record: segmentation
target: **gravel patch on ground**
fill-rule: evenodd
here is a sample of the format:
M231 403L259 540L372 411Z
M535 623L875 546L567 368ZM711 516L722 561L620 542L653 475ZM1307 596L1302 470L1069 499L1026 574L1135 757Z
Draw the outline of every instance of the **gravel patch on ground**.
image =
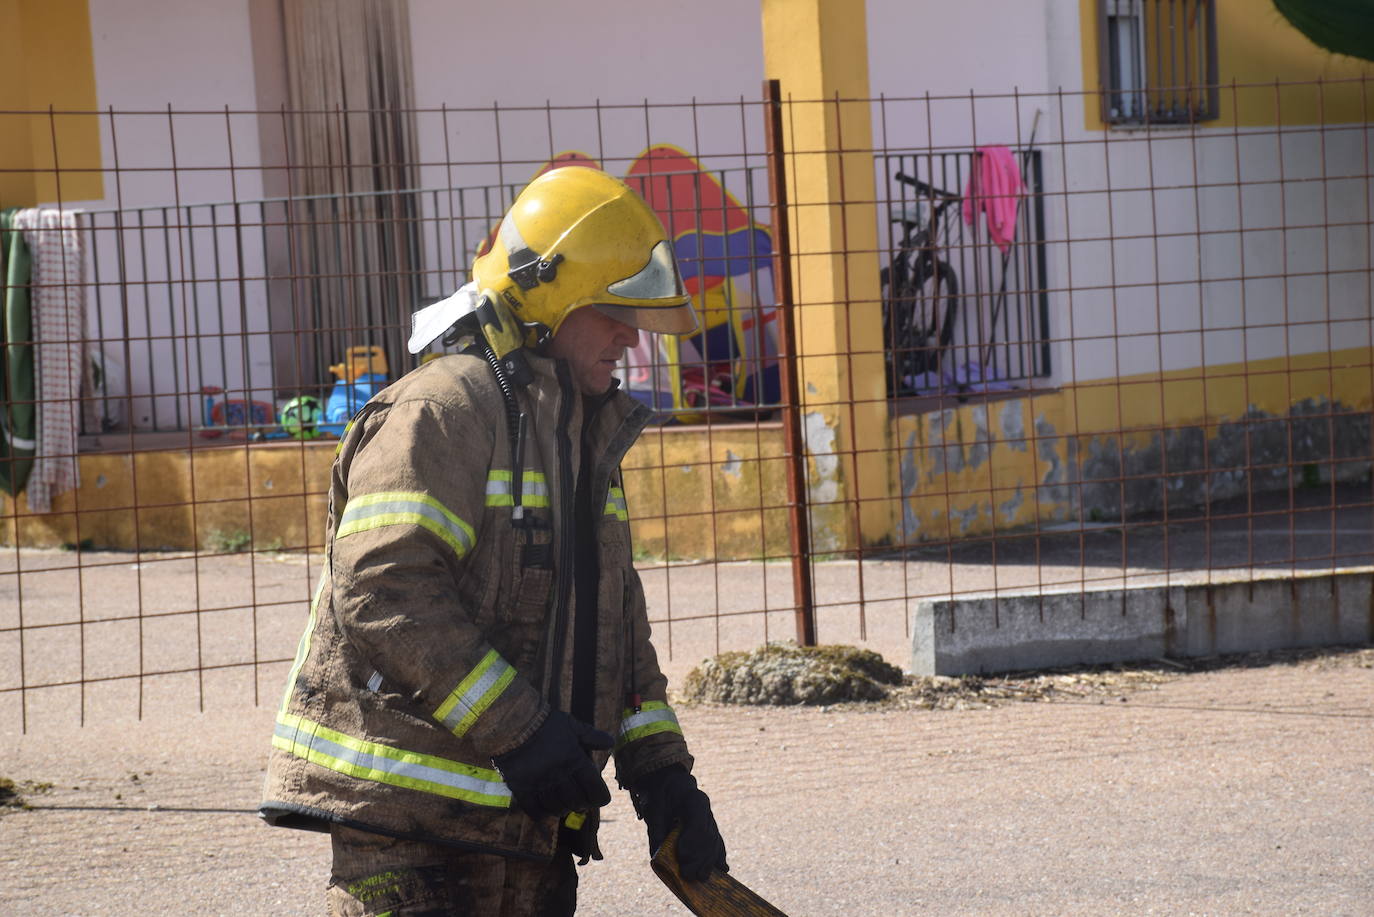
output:
M901 669L888 663L875 651L849 646L799 646L793 642L771 643L752 651L723 653L706 660L687 675L682 688L683 697L694 701L785 706L799 704L815 705L852 701L871 701L885 699L893 687L901 685L904 677Z
M964 710L983 709L1015 702L1080 701L1086 699L1127 701L1131 694L1153 690L1189 674L1230 669L1281 667L1317 670L1346 667L1374 670L1374 647L1323 647L1091 666L1068 667L984 676L902 676L900 684L882 683L843 671L823 690L809 695L789 685L764 689L759 673L769 656L789 659L799 648L773 645L752 653L725 653L706 661L688 675L682 691L673 698L680 704L771 704L782 706L810 702L845 710L886 709ZM784 681L822 681L834 665L833 657L867 652L853 648L825 647L830 652L803 673L792 671ZM740 699L732 701L732 688Z

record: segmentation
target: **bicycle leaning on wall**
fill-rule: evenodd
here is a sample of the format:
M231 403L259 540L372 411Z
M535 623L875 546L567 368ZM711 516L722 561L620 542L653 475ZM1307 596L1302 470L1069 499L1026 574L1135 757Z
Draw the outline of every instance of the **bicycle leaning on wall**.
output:
M893 177L916 190L916 201L892 218L903 227L903 235L891 263L881 270L883 319L888 338L887 364L890 393L896 396L940 389L942 363L952 341L958 305L959 278L955 270L943 256L941 245L948 211L961 198L898 171Z

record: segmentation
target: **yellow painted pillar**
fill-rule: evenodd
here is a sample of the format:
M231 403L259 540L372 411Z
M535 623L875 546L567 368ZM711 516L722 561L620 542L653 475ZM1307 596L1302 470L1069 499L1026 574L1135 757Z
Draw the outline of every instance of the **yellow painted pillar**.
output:
M30 206L40 203L99 199L104 196L101 169L99 122L88 0L0 0L0 58L7 63L5 78L0 79L0 123L0 208Z
M818 551L846 551L892 539L897 509L885 384L865 5L863 0L761 0L765 78L779 80L783 99L783 127L789 197L794 294L804 433L809 460L813 547Z

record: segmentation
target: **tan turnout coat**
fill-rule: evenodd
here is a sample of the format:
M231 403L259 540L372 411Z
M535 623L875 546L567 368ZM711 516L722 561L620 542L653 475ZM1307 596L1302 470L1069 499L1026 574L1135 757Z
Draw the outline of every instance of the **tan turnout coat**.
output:
M514 520L512 457L502 396L489 366L476 355L454 355L429 362L383 391L357 415L341 442L331 477L325 565L276 721L261 815L273 824L326 830L330 823L510 855L548 858L557 839L557 819L528 819L513 803L491 759L527 740L552 707L569 709L574 623L578 615L597 614L594 725L616 736L616 771L622 785L672 762L692 766L651 645L642 587L635 571L619 463L646 423L649 411L619 391L595 404L574 391L564 363L531 356L535 380L516 395L528 419L522 483L523 522ZM576 537L597 538L600 569L597 609L577 608L572 563ZM605 508L583 532L571 532L584 410L594 412L580 461L592 461L593 506Z

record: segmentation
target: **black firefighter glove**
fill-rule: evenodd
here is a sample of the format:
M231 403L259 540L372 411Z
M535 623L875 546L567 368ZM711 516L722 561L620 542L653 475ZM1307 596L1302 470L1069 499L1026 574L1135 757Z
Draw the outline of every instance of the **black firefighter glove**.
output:
M563 711L552 710L530 738L514 749L493 759L520 808L532 817L560 816L572 811L588 811L609 804L610 791L589 754L590 750L610 750L615 743L611 735L578 721Z
M707 878L714 867L728 873L725 846L711 811L709 796L697 787L696 780L680 765L674 764L640 777L630 788L636 811L646 824L651 858L676 824L682 825L678 840L679 868L685 878L697 881Z

